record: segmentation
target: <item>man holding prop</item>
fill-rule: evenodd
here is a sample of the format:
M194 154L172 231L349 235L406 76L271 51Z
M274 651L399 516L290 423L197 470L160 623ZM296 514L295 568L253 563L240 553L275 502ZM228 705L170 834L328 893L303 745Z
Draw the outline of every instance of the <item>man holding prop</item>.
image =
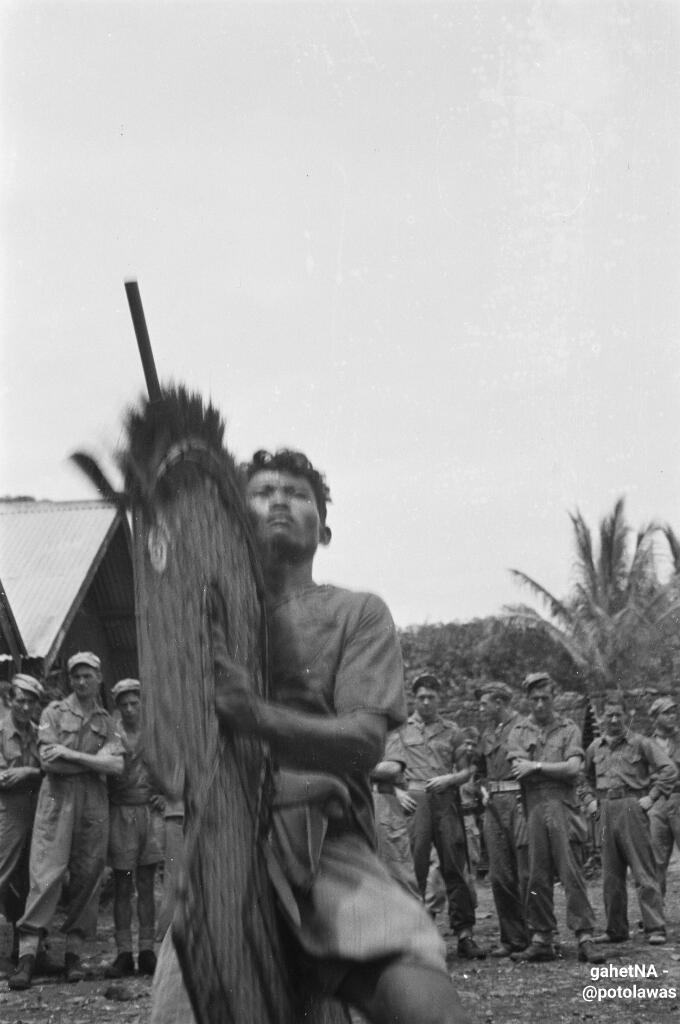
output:
M274 454L258 451L246 470L246 497L262 559L268 611L272 674L270 704L256 696L248 672L230 658L216 622L213 636L216 676L216 709L222 728L266 740L280 766L290 771L326 773L347 799L322 825L316 859L308 885L290 884L295 906L290 924L299 960L320 991L357 1007L373 1024L464 1024L467 1020L445 968L443 943L421 905L394 882L375 853L369 772L382 758L387 731L405 721L405 705L400 649L392 619L380 598L314 583L311 571L317 548L328 544L332 535L326 524L326 503L331 499L323 477L301 453L283 450ZM180 1013L181 988L177 965L167 940L161 951L154 987L152 1022L192 1020L187 999Z

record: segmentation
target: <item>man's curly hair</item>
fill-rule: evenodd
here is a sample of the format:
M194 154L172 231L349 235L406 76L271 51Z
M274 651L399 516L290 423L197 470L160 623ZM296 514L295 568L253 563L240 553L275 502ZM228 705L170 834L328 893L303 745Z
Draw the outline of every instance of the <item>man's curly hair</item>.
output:
M313 491L322 524L326 524L327 504L332 501L330 491L323 474L315 468L304 453L290 449L282 448L273 453L264 449L256 451L249 462L243 465L243 469L247 480L251 479L255 474L264 470L273 470L286 472L294 476L302 477L308 481Z

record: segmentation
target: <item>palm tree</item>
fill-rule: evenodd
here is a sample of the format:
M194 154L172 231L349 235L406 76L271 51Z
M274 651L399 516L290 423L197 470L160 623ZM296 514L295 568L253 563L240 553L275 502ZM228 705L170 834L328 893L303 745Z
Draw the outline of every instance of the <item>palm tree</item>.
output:
M575 543L574 584L568 599L560 600L524 572L515 569L509 570L516 581L527 588L546 607L547 616L526 605L511 606L506 609L507 615L517 622L546 631L569 653L590 688L599 690L647 685L659 669L657 643L662 623L679 610L678 594L659 582L655 564L654 539L661 527L651 523L638 531L631 554L630 541L631 529L626 522L623 498L618 498L611 514L602 520L599 529L599 550L595 550L590 529L579 511L570 514Z

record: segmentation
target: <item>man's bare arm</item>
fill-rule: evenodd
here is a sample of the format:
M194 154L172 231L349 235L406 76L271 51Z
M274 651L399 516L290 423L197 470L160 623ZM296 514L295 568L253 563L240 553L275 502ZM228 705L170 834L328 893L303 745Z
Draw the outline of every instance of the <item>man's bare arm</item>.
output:
M512 773L515 778L520 780L530 777L535 780L540 778L562 780L562 781L575 780L578 776L581 768L582 760L580 756L575 755L562 762L537 762L517 757L513 761Z
M92 771L103 774L117 776L123 773L124 765L124 755L112 751L111 747L107 744L96 754L88 754L73 750L61 744L41 744L40 749L41 765L46 772L52 772L58 774L76 774L83 771Z
M383 754L386 732L385 716L371 712L359 711L335 717L322 717L265 702L254 694L248 673L241 665L219 665L216 675L216 710L220 722L228 728L266 740L282 766L300 770L306 769L339 774L350 772L369 773Z

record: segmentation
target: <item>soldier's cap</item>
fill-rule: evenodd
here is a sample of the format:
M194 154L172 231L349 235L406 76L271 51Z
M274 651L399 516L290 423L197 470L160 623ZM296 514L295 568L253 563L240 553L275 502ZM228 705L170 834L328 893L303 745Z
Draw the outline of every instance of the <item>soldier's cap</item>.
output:
M466 741L478 742L480 738L480 733L478 729L474 726L469 726L462 729L462 734L465 742Z
M649 712L650 716L655 717L672 709L677 707L678 705L676 700L669 696L656 698L650 707Z
M20 673L12 677L11 685L25 692L38 699L44 697L44 689L42 685L37 679L32 676L27 674Z
M68 659L67 663L67 667L69 674L77 665L86 665L98 671L101 671L101 661L99 657L92 652L77 652Z
M441 682L434 674L427 672L419 674L413 681L412 686L412 693L417 694L418 690L424 687L427 687L439 691L441 688Z
M554 685L554 682L551 676L546 672L529 673L522 682L522 689L525 694L529 694L534 687L542 685Z
M501 681L492 681L483 685L480 690L480 695L487 695L493 698L499 698L508 703L512 699L513 691L510 686Z
M131 678L127 678L119 681L112 687L111 693L114 700L115 701L124 694L129 692L139 694L141 690L141 685L138 680Z

